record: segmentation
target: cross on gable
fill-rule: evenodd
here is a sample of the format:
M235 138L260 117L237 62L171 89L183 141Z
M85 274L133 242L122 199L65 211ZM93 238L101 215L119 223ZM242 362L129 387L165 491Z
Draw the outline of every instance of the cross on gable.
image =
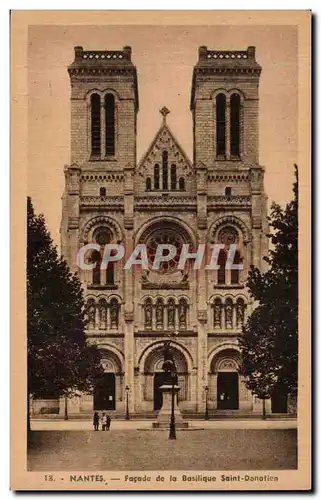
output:
M160 110L160 112L163 117L164 121L166 121L166 117L170 112L170 110L165 106L163 106Z

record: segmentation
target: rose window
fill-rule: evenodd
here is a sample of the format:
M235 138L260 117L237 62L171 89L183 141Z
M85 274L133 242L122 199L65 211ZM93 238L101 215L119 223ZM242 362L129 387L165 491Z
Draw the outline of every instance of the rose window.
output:
M110 243L112 238L109 230L105 228L100 228L95 232L94 237L95 242L102 246Z
M221 229L218 235L218 241L226 246L228 246L232 244L236 244L238 241L238 234L236 229L232 227L228 226Z
M176 247L176 254L170 261L160 262L159 269L160 272L166 272L175 271L177 267L180 258L182 247L184 241L181 235L177 232L173 230L169 229L163 230L158 230L152 233L148 239L146 243L148 260L149 262L149 267L152 268L156 254L157 246L161 244L168 244L172 245ZM163 249L162 254L165 256L169 254L169 250Z

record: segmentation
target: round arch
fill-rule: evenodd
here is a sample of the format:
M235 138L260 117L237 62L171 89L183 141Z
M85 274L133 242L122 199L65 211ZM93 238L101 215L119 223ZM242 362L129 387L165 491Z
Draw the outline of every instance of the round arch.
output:
M124 355L121 350L110 344L106 343L98 343L97 348L101 351L102 355L102 359L104 360L104 354L106 354L106 362L110 362L110 366L114 368L114 373L119 373L119 374L124 372Z
M97 94L102 98L107 94L113 94L115 98L115 101L119 101L120 99L119 95L117 91L111 88L106 88L102 89L94 88L95 89L90 89L90 90L86 92L84 97L86 101L90 101L91 95L96 94Z
M140 373L144 373L146 363L146 359L150 356L149 355L155 351L159 351L158 352L160 356L164 345L164 340L160 341L157 341L150 345L145 348L140 355L138 361L138 365L140 369ZM187 348L181 344L175 341L171 341L171 347L182 355L183 355L185 359L188 372L191 372L194 365L194 362L191 354Z
M94 230L100 226L106 226L110 230L111 230L116 240L123 240L123 234L120 226L116 220L108 216L96 216L89 220L85 225L82 231L81 240L83 243L91 239L93 234Z
M225 342L213 348L208 354L207 364L208 372L209 373L211 372L211 368L214 360L214 364L215 362L215 358L219 359L220 354L221 354L225 351L231 352L234 351L236 356L240 357L241 351L237 343L229 342Z
M227 89L225 88L222 88L216 89L209 95L212 97L210 97L214 102L215 104L215 99L218 94L224 94L226 98L227 99L228 99L234 94L238 94L240 97L240 101L242 105L245 99L244 93L239 89L235 87Z
M144 374L150 373L152 374L162 371L162 366L164 361L162 348L156 347L155 349L149 352L145 359L143 367ZM178 373L188 373L188 367L185 355L180 351L174 347L172 348L176 367Z
M214 104L215 107L216 103L216 99L217 95L222 94L226 97L226 99L228 98L229 94L228 90L225 88L217 88L219 89L215 89L210 95L210 98L213 100Z
M214 242L216 236L218 232L218 230L227 225L233 226L240 230L244 241L250 241L251 239L249 230L246 224L239 218L232 215L227 215L217 219L217 220L213 222L209 228L208 233L208 241Z
M135 245L139 242L144 242L144 241L152 231L157 229L159 225L169 224L167 226L177 227L185 238L188 243L189 241L192 245L196 245L196 241L197 239L195 234L191 227L179 218L165 216L161 217L157 216L153 218L146 221L136 233L134 236Z

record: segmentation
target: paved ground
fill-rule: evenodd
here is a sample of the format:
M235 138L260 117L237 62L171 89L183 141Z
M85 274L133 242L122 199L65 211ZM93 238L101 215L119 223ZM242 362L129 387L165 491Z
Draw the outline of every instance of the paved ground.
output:
M295 429L297 426L297 421L293 419L275 420L252 420L227 419L223 420L195 420L189 421L189 427L195 429L276 429ZM31 430L71 430L75 431L84 430L92 430L92 420L33 420L31 423ZM150 429L152 426L152 420L112 420L112 430L127 430Z
M35 471L71 470L75 471L116 470L140 471L163 470L261 470L293 469L297 468L297 438L295 429L212 429L188 431L177 431L177 440L168 440L168 431L146 430L117 430L115 421L112 431L106 432L82 431L45 431L31 432L28 449L28 470Z

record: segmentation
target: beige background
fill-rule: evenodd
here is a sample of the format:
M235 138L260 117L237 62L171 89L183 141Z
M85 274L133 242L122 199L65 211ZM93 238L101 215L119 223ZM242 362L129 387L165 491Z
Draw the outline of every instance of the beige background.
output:
M63 188L63 165L69 161L69 85L66 67L73 59L73 45L83 45L85 49L96 48L116 49L128 44L133 47L133 60L138 69L140 104L138 127L138 158L142 155L160 124L158 109L165 104L171 109L168 123L190 157L192 127L189 104L192 67L197 61L198 45L221 49L242 49L256 44L258 60L263 67L261 82L260 156L262 164L266 166L266 190L269 197L283 203L290 198L293 178L293 162L297 161L300 169L300 257L300 288L299 419L299 471L277 471L279 483L269 483L269 488L280 489L307 488L310 483L310 278L309 270L310 248L310 12L304 12L75 12L49 11L45 12L13 12L11 25L12 37L12 120L11 223L15 239L11 249L12 257L12 342L11 359L12 405L11 453L12 473L11 487L15 489L49 488L42 473L26 472L26 390L25 211L27 193L33 197L36 210L44 213L54 239L58 244L61 206L60 199ZM53 484L54 489L76 489L75 485L66 481ZM224 488L224 482L213 485L197 483L196 488ZM99 488L99 483L92 485L79 483L79 488ZM253 489L258 487L256 483L249 483L244 487ZM237 483L230 483L229 488L241 488ZM60 476L67 479L69 475L62 472ZM183 488L182 483L176 483L176 488ZM156 481L151 487L160 488ZM161 489L166 489L166 483L162 483ZM31 31L28 43L28 26Z

